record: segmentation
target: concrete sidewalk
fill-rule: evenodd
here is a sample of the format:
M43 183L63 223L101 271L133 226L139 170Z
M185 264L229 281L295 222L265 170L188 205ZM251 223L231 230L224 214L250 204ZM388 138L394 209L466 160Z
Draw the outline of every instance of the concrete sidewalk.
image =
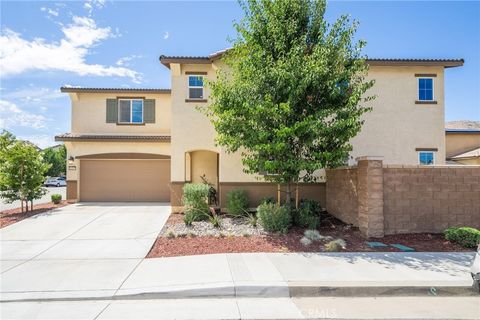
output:
M474 254L468 252L464 253L274 253L226 254L147 259L120 259L68 260L68 264L52 260L35 261L34 275L22 265L14 267L2 274L1 301L24 301L84 299L142 299L212 297L257 297L348 296L389 296L408 295L431 296L466 295L475 294L470 288L472 282L469 273L469 266Z
M2 303L0 318L4 320L63 319L103 320L140 319L147 320L174 319L179 320L190 319L278 319L401 319L479 319L480 311L480 305L477 297L446 297L354 298L334 298L319 297L315 298L243 298L207 299L123 300L77 301L45 302L16 302Z

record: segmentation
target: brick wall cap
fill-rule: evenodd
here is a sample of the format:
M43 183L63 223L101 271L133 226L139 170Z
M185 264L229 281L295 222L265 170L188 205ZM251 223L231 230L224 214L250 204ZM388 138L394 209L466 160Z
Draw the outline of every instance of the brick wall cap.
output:
M370 160L375 161L383 161L384 157L382 156L360 156L362 157L358 157L355 159L358 163L358 161Z
M387 168L404 168L425 169L437 169L442 168L446 169L450 168L457 169L480 168L480 165L454 165L450 164L442 165L408 165L390 164L386 164L382 167L389 169Z

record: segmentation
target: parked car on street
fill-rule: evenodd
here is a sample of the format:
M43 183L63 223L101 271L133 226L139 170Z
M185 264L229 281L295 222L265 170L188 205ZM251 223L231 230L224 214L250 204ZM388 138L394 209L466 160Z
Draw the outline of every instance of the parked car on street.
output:
M49 178L45 181L44 186L48 187L51 186L59 187L62 186L66 186L66 177L53 177Z
M473 279L474 283L473 285L475 289L479 291L480 293L480 243L477 248L477 251L471 267L471 275Z

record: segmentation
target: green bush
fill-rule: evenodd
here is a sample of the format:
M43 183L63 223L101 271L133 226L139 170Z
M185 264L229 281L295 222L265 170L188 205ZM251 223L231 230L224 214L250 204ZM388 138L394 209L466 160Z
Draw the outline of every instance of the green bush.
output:
M227 193L226 205L228 214L236 216L243 216L247 214L248 204L248 198L245 191L240 189L235 189Z
M291 220L290 209L285 206L277 206L276 204L268 203L262 203L257 209L258 220L261 226L267 231L271 232L275 232L286 233L291 225Z
M320 204L316 201L312 200L301 200L298 210L296 210L294 217L294 221L296 225L303 228L314 229L318 228L320 224L320 214L321 208Z
M62 198L63 197L59 194L52 194L51 197L52 202L55 204L57 204L61 202Z
M185 207L184 210L185 215L184 220L187 225L194 221L204 220L208 219L209 215L209 207L207 202L209 189L209 186L205 184L186 184L183 188L183 202Z
M272 204L276 203L276 201L274 197L265 197L261 199L260 204L267 203L272 203Z
M445 238L449 241L457 243L462 246L468 248L475 248L480 242L480 230L474 228L466 227L452 227L445 230L444 233Z

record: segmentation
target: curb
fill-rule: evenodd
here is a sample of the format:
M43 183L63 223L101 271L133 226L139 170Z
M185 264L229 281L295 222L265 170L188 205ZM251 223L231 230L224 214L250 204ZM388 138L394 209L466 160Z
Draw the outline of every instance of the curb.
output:
M155 291L147 292L134 292L125 290L125 293L118 292L113 295L95 296L88 296L52 297L44 296L40 298L26 298L0 299L1 302L36 302L110 300L140 300L173 299L212 298L277 298L334 297L398 297L413 296L424 297L428 296L447 297L478 296L479 294L470 286L340 286L310 285L293 285L288 286L276 285L265 286L252 285L207 287L191 289L175 289L167 288Z
M354 287L314 286L290 286L289 288L291 297L386 297L427 296L449 297L460 296L478 296L471 286L376 286Z

